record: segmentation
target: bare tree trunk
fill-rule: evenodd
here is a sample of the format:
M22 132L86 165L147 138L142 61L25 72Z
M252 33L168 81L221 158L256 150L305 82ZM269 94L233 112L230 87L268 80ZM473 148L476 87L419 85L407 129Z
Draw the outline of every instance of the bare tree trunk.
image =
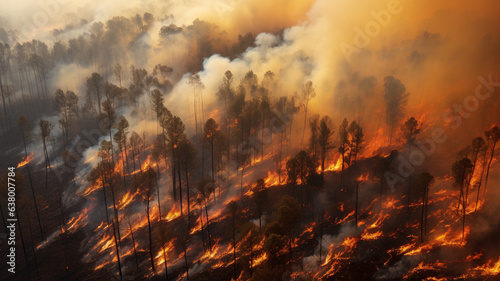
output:
M211 242L210 225L210 222L208 212L206 201L206 199L204 199L205 208L206 216L206 220L207 222L206 227L208 235L209 251L211 252L212 245Z
M237 271L236 264L236 220L235 215L237 214L233 214L232 218L233 230L233 268L234 270L233 275L236 279L236 269Z
M421 220L420 224L421 240L422 244L424 241L424 224L425 206L425 191L424 189L424 194L422 196L422 205ZM426 188L425 186L424 188Z
M190 195L189 178L189 174L187 169L185 169L185 174L187 190L187 197L188 221L188 229L191 230L190 215Z
M172 153L172 162L171 160L172 168L171 166L172 172L172 189L174 200L174 201L178 200L176 198L176 180L175 163L174 159L175 157L175 153L173 145L173 142L171 147Z
M147 212L148 228L149 246L149 252L152 269L154 271L155 271L154 260L153 256L152 243L152 233L151 228L150 213L149 202L149 198L147 202L147 206L146 210Z
M307 121L308 105L308 101L307 101L304 108L304 116L303 133L301 143L301 147L302 147L304 140L306 127Z
M33 233L31 224L31 220L29 219L28 218L29 235L30 233L31 248L33 255L33 259L35 264L36 272L37 270L37 275L39 274L39 270L38 263L37 261L35 248L34 243Z
M180 165L177 165L178 178L179 186L179 196L180 202L181 216L183 216L183 204L182 185L181 174L180 169Z
M103 181L102 186L104 200L106 217L107 224L109 227L109 222L108 207L106 195L105 185Z
M33 198L34 202L37 219L39 227L43 240L46 240L44 232L42 227L39 213L38 209L37 202L34 190L33 183L30 170L29 167L29 163L27 163L26 166L27 171ZM25 139L24 132L22 129L22 136L24 147L26 160L28 157Z
M203 206L200 201L200 217L201 233L203 245L205 248L205 239L204 234L203 217Z
M116 220L116 225L118 240L118 246L121 246L121 239L119 223L119 218L118 211L116 207L114 191L114 187L112 186L110 186L112 198L114 212L115 222ZM115 226L113 223L113 230Z
M1 206L0 207L0 215L2 219L2 222L4 226L4 230L6 234L9 233L7 226L7 225L4 214L3 213Z
M161 213L161 209L160 190L159 179L160 175L159 164L157 161L156 165L157 167L157 174L158 176L156 177L157 185L157 199L159 214L160 224L162 219Z
M132 227L130 221L129 223L129 229L131 234L132 244L133 242L134 255L137 269L138 268L139 268L138 258L137 257L137 253L136 249L134 236Z
M15 211L17 219L17 224L20 235L21 240L23 248L23 251L25 258L26 265L28 269L28 271L32 271L30 269L28 257L26 250L25 242L24 240L22 228L21 224L21 220L18 212L18 208L16 208Z
M112 229L114 234L115 246L116 253L118 266L119 270L120 280L123 280L121 265L119 249L117 238L115 232L115 225L113 221L112 225L113 229Z
M488 181L489 173L491 164L494 157L495 152L496 142L494 142L491 150L491 154L490 159L487 166L485 181L484 194L486 191L486 189Z
M358 224L358 206L359 190L359 183L360 185L359 181L357 181L356 186L356 190L355 195L356 193L355 204L355 225L357 228Z
M212 135L211 148L211 161L212 183L214 190L214 203L215 201L215 186L214 169L214 150L213 137Z
M187 253L187 249L186 242L184 241L182 246L184 253L185 268L186 276L187 281L189 281L189 274L188 270L189 270L188 264Z

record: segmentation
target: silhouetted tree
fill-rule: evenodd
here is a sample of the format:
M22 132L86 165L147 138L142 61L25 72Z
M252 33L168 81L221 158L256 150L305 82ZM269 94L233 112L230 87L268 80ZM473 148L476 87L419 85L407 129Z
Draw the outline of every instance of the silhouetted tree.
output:
M324 172L327 152L331 149L335 147L332 145L331 138L334 132L332 129L332 122L329 116L323 116L319 124L318 140L318 144L321 149L321 169L322 175Z
M489 145L488 149L490 152L490 156L487 167L486 171L485 184L484 192L486 192L486 188L487 186L490 168L492 162L497 152L496 145L497 143L500 139L500 129L497 127L499 126L495 126L489 130L485 132L486 138L488 139L488 143Z
M167 139L170 145L172 158L172 168L174 171L173 175L174 187L175 185L175 170L177 169L178 174L179 190L180 205L181 209L181 214L183 214L182 201L182 181L180 177L180 168L179 168L177 151L179 145L186 137L184 133L185 129L185 125L179 117L174 116L168 121L168 126L166 132Z
M348 160L349 166L351 166L355 164L359 153L362 148L362 145L364 141L364 136L363 131L360 125L355 121L352 121L347 130L348 131L349 139L349 155Z
M153 272L155 270L153 253L152 242L153 244L152 237L152 229L150 213L150 203L153 197L154 191L156 187L156 173L151 167L147 167L145 171L141 171L138 176L134 182L134 185L139 189L140 189L142 193L142 197L146 204L146 214L148 222L149 249L150 260Z
M191 200L190 189L191 188L189 183L190 173L196 166L196 157L197 151L193 144L187 140L183 140L179 145L179 164L180 168L184 171L184 174L186 182L187 198L188 220L188 225L189 231L191 228L191 222L190 205Z
M348 126L348 122L346 118L345 117L339 128L339 138L340 140L339 151L341 159L341 188L344 188L344 176L345 160L346 156L345 156L349 149L349 145L348 130L347 132Z
M7 196L8 190L10 185L15 184L15 193L20 197L21 194L23 194L23 187L25 183L25 179L22 174L9 169L9 170L2 175L0 185L0 197L3 202L7 202ZM29 271L29 262L27 253L26 248L22 226L23 219L19 215L19 210L23 206L18 203L14 212L17 223L16 223L19 233L19 237L21 241L26 264ZM13 215L9 214L9 218L14 219ZM14 179L9 181L9 178ZM3 217L3 212L1 213L2 217ZM14 175L10 174L14 172ZM1 206L0 209L1 212Z
M392 141L393 133L399 121L403 116L409 94L406 92L406 88L402 82L392 76L386 76L384 79L384 97L386 105L386 120L388 125L389 131L389 140L391 145Z
M237 222L240 209L237 202L235 201L231 201L227 206L227 212L230 217L231 223L231 227L230 225L232 235L233 247L233 276L236 276L236 271L237 267L236 262L236 247L237 249L236 242Z
M30 184L32 196L34 203L39 228L41 235L44 241L46 239L45 236L42 226L39 213L37 201L35 194L32 177L31 176L30 164L29 162L25 164L28 176L28 177ZM24 130L29 128L29 123L27 119L24 115L21 115L18 120L18 125L21 131L25 155L25 159L28 160L27 148L26 141L29 137L29 131Z
M471 152L472 164L473 165L471 173L472 177L475 173L477 170L477 166L480 154L481 151L485 149L485 144L486 144L483 138L482 137L478 137L474 139L473 138L472 144L470 148ZM477 195L475 208L477 209L479 197L480 185L478 185L477 188L478 192Z
M421 235L421 242L424 242L424 237L426 233L427 217L428 199L429 193L429 189L430 185L434 182L434 178L430 173L426 172L420 174L417 178L416 183L417 181L417 186L419 189L422 195L422 207L420 227Z
M162 112L160 116L160 125L162 129L162 134L157 139L157 147L164 157L165 161L165 165L167 166L167 155L171 156L170 157L171 166L172 186L172 193L175 201L177 200L176 191L176 178L175 169L174 148L170 140L168 132L169 132L173 116L169 110L165 107L163 107Z
M211 150L211 164L212 180L212 184L215 185L214 170L214 143L216 139L218 127L218 125L214 119L210 118L206 121L206 122L204 126L204 139L210 144Z
M293 230L299 221L300 213L300 206L297 200L291 196L285 195L278 202L276 206L277 208L277 220L283 227L286 232L288 237L289 259L289 264L291 264L293 258L292 255L292 248Z
M134 131L133 131L130 136L129 141L131 147L133 166L134 172L136 171L135 159L137 154L139 157L139 169L141 169L140 152L140 148L143 142L141 137ZM135 174L134 173L134 178L135 178Z
M208 188L207 188L210 184L209 180L203 179L197 184L197 186L198 192L205 206L206 220L206 226L208 237L209 250L211 253L212 247L211 237L210 226L210 220L208 212L207 204L207 200L209 199L210 194Z
M307 81L304 85L301 91L300 98L301 102L302 100L302 105L304 109L304 119L303 134L301 143L303 143L305 134L305 131L307 119L308 107L310 100L314 98L316 94L312 81Z
M59 117L59 122L62 128L63 134L63 140L66 145L70 144L69 143L69 130L72 124L73 120L73 115L77 115L78 105L78 98L74 92L68 90L65 94L62 90L58 89L55 93L55 101L56 109L58 113Z
M318 138L319 132L319 121L320 117L317 113L309 118L309 125L311 134L309 144L309 150L310 150L312 154L312 158L315 164L315 166L318 161L319 147L319 142Z
M171 232L168 227L166 222L164 222L160 221L160 224L158 230L159 243L161 248L162 248L163 254L164 265L166 278L164 279L168 281L168 276L167 253L166 249L168 245L171 234Z
M205 87L201 80L199 74L191 74L188 78L187 84L188 83L192 88L193 92L193 106L195 121L195 131L197 135L199 133L198 128L198 120L199 122L198 112L202 113L201 114L201 120L204 120L203 113L203 101L202 94L203 90Z
M47 190L48 186L48 170L52 168L51 167L50 160L47 148L47 142L50 138L51 132L53 126L52 125L49 121L43 119L39 121L40 132L40 136L42 140L43 146L43 150L45 158L45 187Z
M113 73L117 82L119 83L120 89L122 86L122 81L123 77L122 76L122 66L118 63L114 65L113 69Z
M157 124L157 134L158 132L158 128L160 121L161 116L164 111L163 112L164 106L164 99L161 92L159 90L155 89L152 91L151 98L151 105L152 109L156 116Z
M387 183L387 173L391 171L391 166L392 164L398 156L398 151L394 150L386 157L382 157L378 156L374 165L373 170L373 175L376 180L380 185L380 191L379 198L380 206L382 206L382 197L385 192Z
M98 118L102 120L101 124L102 128L107 130L108 131L112 149L111 150L111 160L114 164L114 156L113 141L112 132L111 130L115 122L116 118L115 110L114 109L109 99L108 99L102 103L102 112Z
M411 160L411 149L413 145L414 145L416 140L416 136L420 133L421 129L421 125L414 117L410 117L402 126L401 129L403 136L403 138L408 148L408 159ZM408 179L407 205L408 211L410 206L411 200L412 175L410 175Z
M249 265L250 276L254 275L253 274L254 247L258 242L261 238L259 233L261 233L252 222L244 223L240 228L240 234L237 240L239 241L241 257L239 258Z
M92 75L88 78L87 79L87 102L89 105L93 103L94 102L94 98L96 98L97 106L99 115L101 115L101 103L102 89L104 82L104 81L101 75L97 73L92 73Z
M130 126L127 120L124 116L120 116L116 127L118 131L114 134L113 138L117 144L119 149L122 154L122 158L123 174L124 187L126 188L126 177L125 179L126 172L128 165L127 152L127 148L128 130Z
M467 205L467 201L468 193L467 195L468 188L467 184L472 176L471 173L473 166L469 158L464 158L452 164L452 172L455 182L460 189L460 193L458 201L457 212L459 212L462 206L462 216L463 220L462 235L462 239L465 239L465 222Z
M131 236L131 241L133 246L135 262L136 264L136 268L139 268L139 266L137 252L135 242L134 234L131 221L129 220L131 219L127 219L127 223L129 227L129 229ZM130 214L128 214L127 217L130 217Z
M256 185L253 190L254 198L255 198L258 212L257 211L259 218L259 233L262 233L262 212L263 196L266 188L265 183L263 179L258 179L256 183Z

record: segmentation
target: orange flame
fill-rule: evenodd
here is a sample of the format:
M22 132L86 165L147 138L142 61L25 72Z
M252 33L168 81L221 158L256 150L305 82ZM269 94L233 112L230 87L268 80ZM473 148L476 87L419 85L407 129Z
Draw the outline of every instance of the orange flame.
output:
M25 159L18 164L17 167L18 168L22 167L26 165L34 158L33 153L32 151L31 154L26 157L26 159Z

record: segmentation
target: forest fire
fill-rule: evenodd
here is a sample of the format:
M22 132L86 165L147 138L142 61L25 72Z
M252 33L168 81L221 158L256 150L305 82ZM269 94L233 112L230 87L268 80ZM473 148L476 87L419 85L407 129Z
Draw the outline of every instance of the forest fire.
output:
M253 280L497 280L500 276L499 214L500 152L500 100L497 94L500 61L497 2L486 0L477 5L408 1L404 3L372 1L363 5L324 0L291 1L270 3L258 0L212 5L199 0L144 3L134 0L121 8L107 0L100 3L85 1L60 7L37 31L25 32L31 10L20 4L17 10L7 3L0 14L0 73L2 152L2 202L11 202L14 181L16 209L0 204L3 229L15 220L16 275L0 275L0 280Z

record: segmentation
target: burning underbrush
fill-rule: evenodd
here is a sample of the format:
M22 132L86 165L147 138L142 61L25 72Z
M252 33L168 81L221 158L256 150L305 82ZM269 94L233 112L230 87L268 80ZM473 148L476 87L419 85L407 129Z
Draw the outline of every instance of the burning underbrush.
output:
M224 184L216 185L207 196L190 195L189 204L185 193L183 209L166 189L161 189L159 202L156 193L150 197L149 208L142 189L131 187L127 190L113 192L116 202L104 201L111 191L103 191L103 182L88 183L79 193L88 203L81 213L73 216L59 233L82 230L88 234L81 246L84 262L94 264L94 271L110 271L118 275L118 258L123 276L144 276L152 279L168 274L169 279L182 280L188 276L194 280L248 280L253 271L254 279L267 272L272 264L281 262L287 266L278 268L285 280L429 280L471 279L484 280L499 274L499 259L489 250L469 246L474 243L486 247L474 239L472 230L486 203L487 194L479 198L477 210L472 200L467 206L467 223L463 224L463 218L457 205L460 192L449 175L436 179L429 189L427 207L424 211L417 191L410 193L412 200L407 200L406 183L397 184L394 190L389 189L372 173L381 155L358 161L357 166L341 169L341 163L336 158L327 166L323 188L303 184L299 181L295 184L275 172L260 172L257 165L248 167L245 176L237 173L225 179ZM271 235L273 222L280 220L275 199L290 196L299 203L300 217L288 231L283 228L274 232L282 233L282 247L274 252L266 242ZM152 161L149 154L137 170L126 170L126 165L115 166L114 170L130 181L151 167L164 174L168 167ZM159 187L172 185L169 179L161 177L158 181ZM55 232L39 248L44 247L57 237ZM256 164L265 165L272 160L268 156ZM227 206L236 205L234 212Z

